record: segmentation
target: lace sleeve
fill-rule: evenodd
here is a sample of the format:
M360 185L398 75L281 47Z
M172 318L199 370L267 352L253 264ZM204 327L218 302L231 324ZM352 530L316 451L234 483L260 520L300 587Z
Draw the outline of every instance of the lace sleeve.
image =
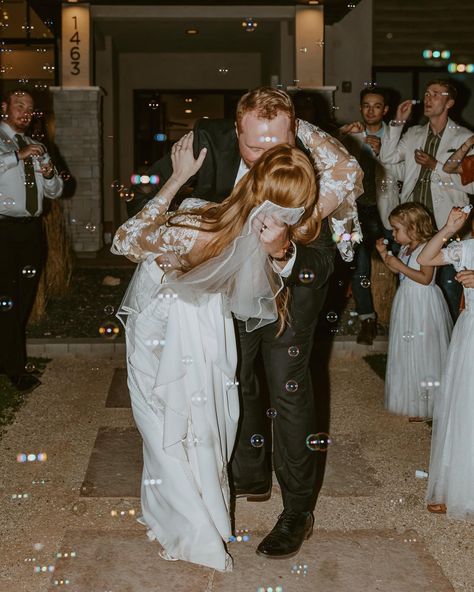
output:
M305 146L310 152L318 175L319 197L319 209L323 218L328 217L335 241L342 257L346 261L353 261L353 242L360 242L362 235L357 215L356 200L363 192L363 173L356 159L352 157L340 142L315 126L303 120L298 120L298 136Z
M182 216L174 217L174 222L186 226L167 226L168 219L167 210L170 201L161 191L156 197L149 201L145 207L135 216L127 221L117 231L111 249L114 254L121 254L136 262L142 261L152 256L163 269L178 268L182 266L182 258L190 252L194 245L199 233L199 221L195 216L191 216L185 211L194 209L207 203L201 199L191 198L187 199L182 202L180 209L184 210Z
M188 255L194 247L199 235L204 242L205 240L204 233L200 232L200 222L198 218L189 214L192 210L200 207L208 202L197 198L188 198L183 201L179 209L183 210L183 214L174 218L174 224L182 224L182 226L168 226L164 225L149 234L146 238L149 247L154 253L158 255L157 262L163 269L176 268L181 267L184 257Z
M463 247L463 241L452 241L445 249L441 249L441 253L446 264L451 264L455 267L456 271L461 271L463 267L462 263Z
M160 238L167 219L166 214L171 201L182 185L176 180L171 177L160 190L156 196L152 199L134 216L125 222L116 232L110 250L116 255L123 255L134 262L142 261L150 255L155 255L160 252L161 242Z

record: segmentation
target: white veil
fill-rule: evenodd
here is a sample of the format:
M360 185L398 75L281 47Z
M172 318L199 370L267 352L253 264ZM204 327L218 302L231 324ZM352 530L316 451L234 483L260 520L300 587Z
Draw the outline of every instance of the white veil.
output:
M239 235L221 254L208 260L184 274L173 269L162 276L161 283L156 283L152 294L148 294L146 300L150 303L150 298L158 301L177 297L186 301L198 304L200 296L204 294L222 293L223 297L224 313L228 315L232 312L236 318L246 322L247 332L276 321L278 316L276 302L276 297L283 287L283 282L279 274L274 271L267 255L261 245L259 238L260 223L254 226L254 221L257 217L270 216L288 225L295 225L304 213L304 208L284 208L267 200L252 210ZM121 316L142 311L139 285L135 283L136 274L130 284L117 315L124 322Z

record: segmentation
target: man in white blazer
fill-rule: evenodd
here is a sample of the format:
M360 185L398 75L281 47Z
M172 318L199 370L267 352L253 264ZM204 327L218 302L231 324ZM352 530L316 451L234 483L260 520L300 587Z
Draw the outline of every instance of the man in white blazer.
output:
M424 95L424 115L429 119L425 125L417 125L409 128L402 137L403 127L411 115L413 104L413 100L406 100L398 106L396 119L391 121L387 131L382 140L380 159L382 163L392 164L405 163L405 171L400 199L402 203L412 201L422 203L432 212L438 229L444 225L453 206L464 206L469 202L468 194L474 187L461 185L459 175L444 173L443 166L446 161L460 145L472 135L472 131L458 125L448 117L449 109L454 105L457 92L449 80L435 80L428 83ZM457 317L462 288L454 279L455 273L453 266L445 266L439 271L438 281L447 301L453 318Z

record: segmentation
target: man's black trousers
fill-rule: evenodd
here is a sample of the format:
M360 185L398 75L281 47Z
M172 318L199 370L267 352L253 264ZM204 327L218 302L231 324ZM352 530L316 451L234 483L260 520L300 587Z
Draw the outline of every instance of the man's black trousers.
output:
M316 290L304 287L292 287L291 292L291 324L280 337L276 337L277 325L273 324L247 333L244 322L238 322L239 369L238 376L240 382L241 412L237 442L234 451L231 469L233 480L239 490L268 485L271 480L271 430L268 409L277 411L273 423L273 465L281 490L285 509L300 511L312 511L316 500L316 453L307 447L305 439L316 431L314 395L309 368L315 328L327 291L326 287ZM263 395L255 363L261 353L268 390L269 400ZM254 435L264 436L264 446L258 446L258 438L251 440Z
M45 254L42 225L42 220L38 218L31 218L11 219L1 218L0 223L0 371L11 377L25 373L26 353L25 331L29 315L33 306L42 269L44 264Z

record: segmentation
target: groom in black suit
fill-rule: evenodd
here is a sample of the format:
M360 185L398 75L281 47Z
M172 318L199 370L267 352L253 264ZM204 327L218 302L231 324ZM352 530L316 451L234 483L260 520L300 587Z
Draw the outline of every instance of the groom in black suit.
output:
M253 501L269 499L271 490L271 465L268 461L272 449L268 429L269 416L273 418L273 465L282 493L284 509L273 529L258 546L257 553L270 558L283 558L296 554L304 541L311 534L314 522L313 511L316 500L316 458L306 444L307 437L316 431L315 422L314 397L309 370L309 365L314 333L318 317L326 295L327 281L334 268L335 245L325 219L320 235L314 243L306 246L289 242L287 227L269 218L261 220L260 238L276 272L280 273L290 290L290 323L281 335L277 336L277 323L246 333L244 322L238 322L238 341L240 357L241 421L231 467L235 495ZM279 143L295 144L318 163L324 157L324 179L338 181L338 195L332 195L329 186L320 191L320 201L324 198L322 214L326 217L341 201L341 191L349 194L360 182L360 169L343 147L316 128L309 128L303 136L310 148L297 136L294 110L289 96L282 91L271 88L260 88L244 95L239 102L236 121L202 119L194 127L195 155L205 146L208 152L203 164L193 181L193 196L220 203L230 194L235 184L267 149ZM258 353L262 356L270 397L270 409L266 409L261 395L256 366ZM168 154L149 169L148 174L158 175L162 185L170 176L173 168ZM135 215L149 198L135 188L136 198L127 204L129 216Z

